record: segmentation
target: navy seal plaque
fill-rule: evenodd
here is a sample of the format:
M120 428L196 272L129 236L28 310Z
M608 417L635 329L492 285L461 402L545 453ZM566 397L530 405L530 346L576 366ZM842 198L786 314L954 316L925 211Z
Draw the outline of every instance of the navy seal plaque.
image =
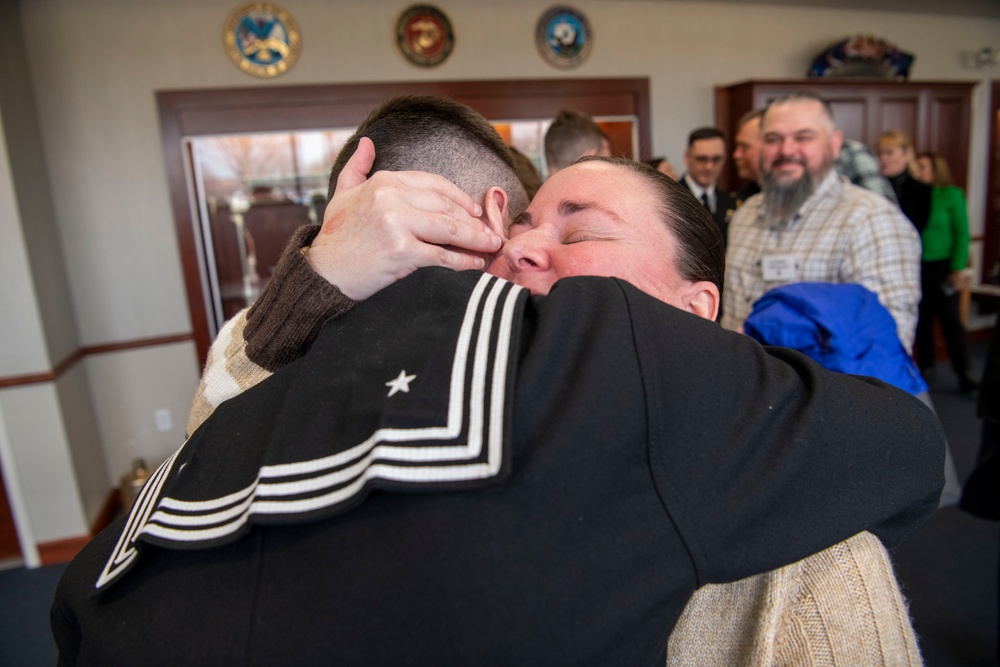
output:
M576 9L565 6L553 6L539 18L536 30L536 43L543 58L552 65L561 68L571 68L577 66L588 56L592 46L593 34L587 18Z

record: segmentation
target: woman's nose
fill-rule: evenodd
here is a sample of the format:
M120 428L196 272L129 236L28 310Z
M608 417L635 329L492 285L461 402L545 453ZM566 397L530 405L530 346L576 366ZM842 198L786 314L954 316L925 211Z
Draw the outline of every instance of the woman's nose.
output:
M550 268L549 255L547 248L549 241L542 238L540 234L534 231L525 231L509 239L505 245L503 252L511 268L515 271L545 271Z

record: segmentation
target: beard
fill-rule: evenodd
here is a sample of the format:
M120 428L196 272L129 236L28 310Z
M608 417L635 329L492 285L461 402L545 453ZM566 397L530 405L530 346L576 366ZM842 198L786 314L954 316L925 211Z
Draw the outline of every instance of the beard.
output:
M769 224L781 226L786 225L806 201L815 191L819 183L826 177L833 165L832 156L827 156L819 170L815 172L811 171L804 161L789 159L784 161L797 163L803 166L803 175L794 181L779 182L775 175L775 167L780 165L782 160L775 160L764 173L762 187L764 211Z

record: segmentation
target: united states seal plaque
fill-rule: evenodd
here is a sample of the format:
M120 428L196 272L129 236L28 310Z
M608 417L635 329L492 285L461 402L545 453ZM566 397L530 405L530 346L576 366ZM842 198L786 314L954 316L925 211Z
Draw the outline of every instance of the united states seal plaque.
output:
M227 53L238 67L249 74L260 77L273 77L284 73L294 65L301 51L301 37L297 23L289 13L275 4L256 2L242 6L230 14L224 27L224 42Z
M396 24L396 36L397 46L402 55L413 64L423 67L434 67L445 61L452 52L454 45L454 33L449 19L441 10L431 5L414 5L403 11Z
M552 65L561 68L569 68L577 66L588 56L591 49L593 35L588 21L582 13L570 7L564 6L553 6L539 18L536 30L536 43L543 58Z

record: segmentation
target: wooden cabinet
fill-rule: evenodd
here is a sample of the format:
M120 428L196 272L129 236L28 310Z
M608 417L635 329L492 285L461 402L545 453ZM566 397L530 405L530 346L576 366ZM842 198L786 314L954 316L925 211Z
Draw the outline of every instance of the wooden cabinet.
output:
M732 141L740 116L752 109L763 107L779 96L798 90L813 90L824 96L831 104L836 122L846 137L858 140L873 148L876 144L879 134L890 129L902 129L912 137L917 151L933 151L943 156L951 168L956 185L967 189L969 146L971 135L971 94L976 82L897 82L885 80L836 80L808 79L750 81L717 87L715 103L716 124ZM727 189L736 189L740 184L734 166L730 160L720 182Z
M991 95L989 121L989 148L987 169L988 171L985 212L983 259L980 277L983 283L1000 284L1000 81L995 80L991 82Z

